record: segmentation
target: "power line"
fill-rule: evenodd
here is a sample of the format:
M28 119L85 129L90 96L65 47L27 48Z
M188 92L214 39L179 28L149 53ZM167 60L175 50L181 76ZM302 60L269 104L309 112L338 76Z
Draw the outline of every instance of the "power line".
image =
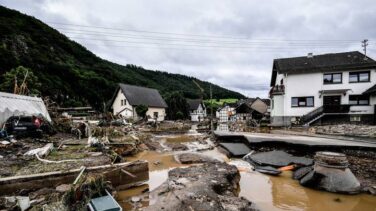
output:
M146 37L131 36L117 35L112 35L92 33L69 32L68 32L64 32L72 35L85 35L90 37L86 39L93 39L92 36L96 36L101 35L108 37L122 38L126 38L128 40L152 40L173 42L194 43L211 43L225 45L242 45L261 46L265 46L266 44L281 45L293 46L312 47L316 47L325 46L330 47L343 46L345 47L352 44L354 45L358 43L359 42L349 43L327 43L329 44L323 43L282 43L276 44L265 42L254 42L250 43L238 42L220 42L212 40L189 40L181 39L167 38L160 39L162 38ZM121 42L121 40L112 40L110 41Z
M216 51L220 50L221 52L225 51L234 52L251 52L264 53L289 52L293 51L295 52L300 50L301 51L307 51L304 49L294 49L290 48L272 49L255 49L257 48L250 49L252 48L244 49L239 49L235 48L231 49L227 48L207 48L203 47L197 48L179 48L169 47L159 46L153 45L155 46L135 45L119 45L107 44L103 44L93 43L98 46L111 47L132 48L142 49L153 50L169 50L190 51L198 51L196 50L205 51L211 51L215 50Z
M60 23L56 22L46 22L48 23L56 25L61 25L79 27L90 28L103 29L110 30L123 31L140 33L157 34L183 36L203 37L214 38L236 39L238 40L250 40L250 38L241 37L225 36L210 35L196 34L187 34L181 33L163 32L155 31L139 30L131 29L117 28L98 26L83 25L77 24ZM263 41L288 41L309 42L319 42L323 41L334 42L342 42L346 41L351 42L358 42L358 40L337 40L333 39L321 40L315 40L295 39L296 40L290 39L275 39L270 38L266 39L258 39L256 40ZM257 39L252 39L255 40Z

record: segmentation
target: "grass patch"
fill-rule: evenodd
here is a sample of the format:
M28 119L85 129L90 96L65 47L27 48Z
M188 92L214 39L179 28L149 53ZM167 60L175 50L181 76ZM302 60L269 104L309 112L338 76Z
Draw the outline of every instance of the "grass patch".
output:
M217 100L219 99L204 100L204 103L207 104L214 103L212 104L217 105L221 106L226 103L235 103L239 100L238 99L232 98L229 98L225 99L221 99Z

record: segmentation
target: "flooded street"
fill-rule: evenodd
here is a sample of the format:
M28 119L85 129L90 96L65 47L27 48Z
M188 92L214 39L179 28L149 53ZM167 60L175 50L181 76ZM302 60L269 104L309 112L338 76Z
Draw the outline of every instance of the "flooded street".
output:
M335 194L311 189L301 186L297 180L293 180L291 171L284 172L279 176L271 176L252 171L248 163L240 159L229 159L216 148L208 150L201 150L203 143L197 143L196 139L201 134L193 133L186 134L155 136L156 140L166 149L161 151L145 151L131 157L125 158L129 161L138 160L145 160L149 161L149 180L142 185L118 192L117 200L122 207L126 210L134 210L154 204L157 199L150 198L147 193L155 189L163 183L168 177L168 171L177 167L187 167L191 165L201 165L199 164L180 164L174 159L174 155L181 153L183 151L173 151L167 147L167 143L177 143L186 145L189 149L183 152L190 152L195 151L238 167L241 177L239 185L239 197L243 197L254 203L256 208L263 210L351 210L372 211L376 211L376 197L367 194L349 195ZM132 201L137 201L142 203L132 203ZM213 143L208 142L209 145Z
M242 196L255 203L256 207L261 210L335 210L348 211L352 210L369 211L376 211L376 197L367 194L351 195L344 195L315 190L301 186L297 180L292 180L292 171L287 171L278 176L270 176L253 171L249 172L241 172L240 189L239 196Z

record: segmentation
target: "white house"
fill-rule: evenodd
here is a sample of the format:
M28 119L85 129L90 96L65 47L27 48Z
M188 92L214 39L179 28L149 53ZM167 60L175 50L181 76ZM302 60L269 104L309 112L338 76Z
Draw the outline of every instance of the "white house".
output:
M206 108L202 100L200 99L187 99L187 102L189 106L189 112L191 119L191 121L198 122L203 121L207 114Z
M376 62L372 59L359 52L350 52L316 55L308 54L308 56L291 58L275 59L273 63L273 71L272 71L270 96L271 100L271 117L272 125L286 126L295 123L306 125L317 123L326 124L341 123L345 122L350 123L375 123L376 97Z
M116 91L111 101L111 107L115 116L120 116L124 118L131 119L139 119L139 118L136 112L136 106L141 105L146 105L148 108L146 115L149 119L155 119L158 121L162 121L165 119L166 113L167 104L161 96L158 90L149 88L131 85L125 84L120 84Z

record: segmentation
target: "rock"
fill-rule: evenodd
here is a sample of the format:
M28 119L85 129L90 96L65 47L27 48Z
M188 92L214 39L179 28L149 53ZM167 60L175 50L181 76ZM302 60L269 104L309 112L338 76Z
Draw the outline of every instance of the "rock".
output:
M4 158L1 154L0 157L0 159L3 159Z
M295 164L303 166L309 166L313 164L313 160L309 158L301 157L294 156L283 151L271 151L267 152L263 152L250 155L245 158L250 160L258 165L263 165L276 167L280 167L287 166L293 164Z
M170 170L168 180L156 189L149 193L151 199L155 199L156 202L143 210L206 210L212 211L223 210L254 210L251 206L252 203L245 199L237 197L237 189L240 178L240 174L235 166L219 162L210 162L197 166L193 166L185 168L177 168ZM224 169L220 171L219 169Z
M162 163L160 161L156 161L152 163L155 165L160 165Z
M71 188L72 186L69 184L63 184L61 185L60 185L56 187L56 191L63 193L68 192Z
M175 160L180 163L185 164L201 163L210 162L219 162L219 161L215 159L205 155L198 153L181 153L183 154L178 154L174 156Z

